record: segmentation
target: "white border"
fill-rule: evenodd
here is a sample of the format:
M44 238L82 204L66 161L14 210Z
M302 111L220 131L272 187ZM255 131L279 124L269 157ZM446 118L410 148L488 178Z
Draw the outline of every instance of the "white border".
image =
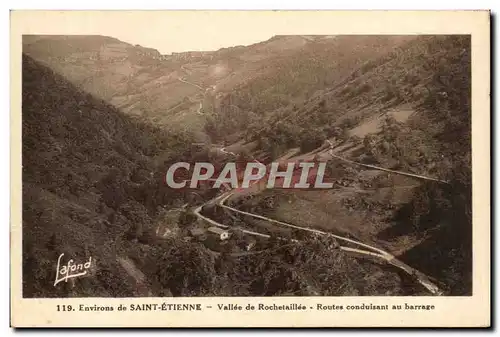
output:
M472 1L463 0L449 1L444 4L435 0L407 1L392 1L382 0L375 3L368 0L363 1L351 0L346 4L338 3L334 5L315 0L303 1L290 0L285 2L254 0L256 1L239 1L236 5L235 2L217 0L207 3L200 1L186 0L176 4L171 1L167 2L144 0L139 2L125 0L118 2L88 0L84 2L53 1L53 0L41 2L35 1L20 0L2 2L2 8L5 3L5 9L0 17L2 21L0 39L3 47L1 51L4 74L8 74L10 69L8 47L9 49L8 8L29 9L39 8L48 9L108 9L112 8L117 9L149 8L153 9L168 8L182 8L187 9L191 8L238 9L271 9L275 8L284 9L364 9L481 9L489 8L498 13L499 4L498 0L480 0ZM9 115L5 112L9 111L9 77L3 76L2 102L4 107L4 113L0 114L0 151L4 158L9 156L10 148L8 144L10 139L9 122ZM9 202L10 198L9 169L8 165L3 165L1 169L2 205L2 214L5 223L9 223ZM2 316L5 320L2 325L7 328L9 313L9 294L7 290L10 282L7 272L2 279ZM3 248L6 256L9 256L8 239L4 238ZM498 96L498 87L494 86L494 94ZM497 229L495 239L498 240L500 234ZM497 250L495 257L498 265L499 258ZM7 335L13 334L13 330L5 331ZM102 336L103 332L92 332ZM498 129L499 124L498 119L495 125ZM336 332L342 335L347 332ZM497 34L493 34L497 42ZM500 148L495 141L496 148ZM79 334L84 332L73 332Z

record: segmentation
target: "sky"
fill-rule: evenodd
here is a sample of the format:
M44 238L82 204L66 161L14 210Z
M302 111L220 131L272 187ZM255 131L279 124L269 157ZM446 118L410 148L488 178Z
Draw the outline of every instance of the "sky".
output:
M198 11L140 11L130 12L126 11L114 12L56 12L50 13L50 20L45 20L45 25L31 26L36 28L36 34L87 35L102 35L114 37L126 42L156 49L163 54L169 54L173 52L194 51L210 51L238 45L247 45L267 40L273 36L285 32L288 24L282 17L281 21L271 10L266 16L261 14L257 17L250 12L236 12L222 11L218 12ZM52 22L48 26L47 22Z
M210 51L238 45L248 45L266 40L275 35L272 31L255 29L258 23L247 19L238 19L238 15L234 16L226 15L217 15L207 12L173 12L166 15L156 12L149 12L147 18L139 15L131 15L130 17L116 18L117 23L109 25L104 18L104 23L99 31L101 35L109 35L126 42L156 49L163 54L169 54L173 52L178 52L199 50ZM130 29L123 29L124 25Z
M475 21L468 16L467 12L446 12L447 19L443 20L443 12L420 12L360 11L342 12L320 11L120 11L11 11L11 30L19 34L98 35L111 36L126 42L156 49L163 54L188 51L211 51L226 47L251 44L267 40L276 35L330 35L353 34L401 34L410 33L426 34L438 32L444 34L449 31L456 34L461 32L470 33L470 28L476 26ZM460 22L460 25L449 25L449 22Z

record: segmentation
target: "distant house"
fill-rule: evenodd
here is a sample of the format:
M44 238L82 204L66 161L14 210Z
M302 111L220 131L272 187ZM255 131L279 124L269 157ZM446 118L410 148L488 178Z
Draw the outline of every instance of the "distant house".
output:
M180 230L177 224L177 219L173 218L171 219L164 219L164 222L158 225L155 232L156 232L156 237L166 239L166 238L175 237L179 234Z
M208 232L213 234L217 236L221 241L226 240L230 237L230 235L229 231L223 229L218 227L209 227L208 230Z
M166 238L173 237L177 235L179 231L178 227L174 227L172 228L165 227L161 228L159 225L156 230L156 236L162 238Z
M206 230L203 228L198 227L194 227L189 230L191 236L199 240L200 241L205 241L207 237L206 234Z

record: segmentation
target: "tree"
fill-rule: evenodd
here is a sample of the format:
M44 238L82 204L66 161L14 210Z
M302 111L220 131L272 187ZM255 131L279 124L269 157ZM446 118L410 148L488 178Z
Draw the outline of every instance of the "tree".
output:
M302 152L308 152L313 150L321 146L324 142L326 138L326 136L324 132L319 130L315 130L311 128L302 132L300 140L300 147Z

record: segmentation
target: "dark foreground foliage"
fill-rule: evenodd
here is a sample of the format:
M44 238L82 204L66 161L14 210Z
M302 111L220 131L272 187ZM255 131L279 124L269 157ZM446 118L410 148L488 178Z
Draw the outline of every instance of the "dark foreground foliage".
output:
M442 281L450 295L470 295L472 291L472 176L471 153L471 73L470 36L448 36L436 38L422 38L421 48L425 48L426 54L417 58L424 72L430 74L422 80L425 90L419 101L417 96L411 97L418 105L419 115L408 123L405 127L393 124L385 128L378 143L379 153L383 151L383 140L390 144L389 150L380 155L394 158L402 169L423 172L449 182L446 184L426 182L416 189L412 201L400 209L395 216L396 226L390 230L398 232L413 232L426 238L423 242L405 253L401 258L417 268Z
M273 242L269 248L255 255L232 256L224 253L218 255L199 244L174 238L159 243L154 236L154 225L159 209L184 201L185 196L163 188L161 173L169 162L191 158L185 135L163 133L142 122L123 115L114 108L80 90L55 73L27 57L23 58L23 297L136 296L152 295L163 296L196 296L237 295L241 296L300 295L360 295L400 293L398 274L383 274L385 282L375 282L367 277L373 274L373 266L363 266L345 255L337 248L333 239L312 239L299 243ZM96 265L87 277L54 286L57 260L61 252L77 261L85 261L91 255ZM141 271L145 274L145 279L139 282ZM139 271L129 266L131 260ZM195 220L190 216L188 223ZM388 286L387 278L393 283Z
M22 140L23 182L23 296L116 296L133 294L135 288L117 262L117 257L126 253L130 239L147 240L151 233L151 225L158 206L172 203L181 196L163 187L161 173L167 163L181 159L189 153L182 135L162 132L142 122L123 115L113 107L76 88L63 78L28 57L23 56ZM73 285L65 282L54 288L56 261L61 252L77 261L83 261L92 255L97 266L91 277L83 278Z

